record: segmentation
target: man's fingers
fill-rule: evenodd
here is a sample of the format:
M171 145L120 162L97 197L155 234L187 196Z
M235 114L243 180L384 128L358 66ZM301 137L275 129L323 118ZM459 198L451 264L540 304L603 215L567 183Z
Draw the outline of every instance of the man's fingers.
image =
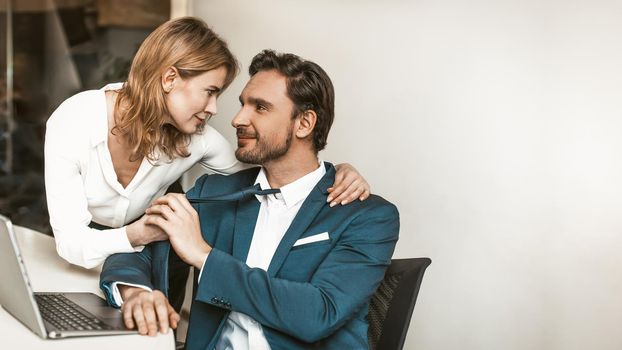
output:
M179 196L183 196L182 194L170 193L165 196L166 200L166 202L171 209L176 212L184 208L182 204L180 202Z
M184 194L172 193L169 199L169 205L177 212L181 213L182 211L192 216L196 215L196 211L189 202Z
M131 306L129 306L127 302L122 305L122 313L125 326L129 329L133 329L135 325L134 323Z
M163 196L156 199L152 202L152 205L168 205L168 203L171 197L171 194L167 194Z
M196 212L185 196L184 194L174 193L170 193L162 197L159 198L153 203L152 208L158 205L165 205L172 209L171 210L177 214L180 214L184 212L192 215L196 215Z
M196 211L194 208L187 199L185 195L180 194L178 197L178 199L179 203L183 206L186 211L192 215L196 215Z
M161 216L155 215L150 215L146 214L147 218L145 220L145 224L152 225L154 225L166 232L167 221L163 218Z
M142 335L146 335L148 331L146 322L142 308L142 305L138 302L134 303L131 307L131 313L136 324L139 332Z
M154 205L149 208L146 209L145 213L149 215L159 215L161 216L168 221L169 221L174 218L175 213L173 211L168 205L158 204L159 205Z
M158 328L157 325L157 320L154 308L153 302L147 302L143 301L142 305L142 309L146 323L147 330L149 336L156 336Z
M180 317L179 315L173 308L170 304L167 304L168 307L169 321L171 328L176 329L179 321L180 321Z
M164 294L158 291L136 294L134 298L130 297L122 306L122 314L125 325L130 329L137 328L140 334L144 335L155 336L159 331L164 334L168 332L169 326L176 328L179 321L179 316L168 302Z
M154 301L155 311L157 316L157 320L160 329L160 333L164 334L168 332L169 324L169 318L167 305L168 303L164 297L161 298L156 296Z

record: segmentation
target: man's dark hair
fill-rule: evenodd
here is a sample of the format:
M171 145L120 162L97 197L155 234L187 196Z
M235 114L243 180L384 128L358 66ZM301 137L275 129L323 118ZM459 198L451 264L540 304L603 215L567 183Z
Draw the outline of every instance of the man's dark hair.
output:
M334 89L331 81L327 74L320 66L313 62L305 60L296 55L288 53L278 53L272 50L264 50L253 58L249 68L249 73L251 77L260 71L276 70L286 77L287 91L288 96L294 103L293 118L308 110L312 110L317 114L317 119L313 134L313 143L316 153L326 146L328 136L334 117Z

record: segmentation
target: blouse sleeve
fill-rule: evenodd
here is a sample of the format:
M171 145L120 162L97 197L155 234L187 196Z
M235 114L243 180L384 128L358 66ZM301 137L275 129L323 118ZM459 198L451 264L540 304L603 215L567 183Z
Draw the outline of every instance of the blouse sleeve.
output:
M205 153L199 163L203 168L210 172L225 175L229 175L253 166L248 164L240 162L236 159L234 150L227 140L215 129L208 124L202 138L204 145Z
M81 158L87 157L90 148L89 131L89 123L80 122L76 115L80 113L79 108L72 108L70 101L66 101L52 114L47 123L44 152L45 152L45 184L50 223L54 233L57 251L60 256L69 262L87 268L92 268L102 263L106 257L114 253L131 252L138 250L131 246L127 237L125 227L105 230L90 229L88 225L93 217L88 210L88 205L81 173Z

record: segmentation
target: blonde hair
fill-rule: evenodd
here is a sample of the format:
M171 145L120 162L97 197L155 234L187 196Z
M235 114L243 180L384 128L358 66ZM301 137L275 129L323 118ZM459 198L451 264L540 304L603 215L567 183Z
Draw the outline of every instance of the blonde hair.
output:
M232 82L238 71L237 61L223 40L209 28L204 21L191 17L183 17L166 22L153 31L143 42L133 60L126 84L119 90L115 108L115 124L111 133L126 136L132 151L130 160L136 160L145 157L151 161L156 161L161 155L165 155L170 159L189 156L188 147L191 135L184 134L171 125L165 124L169 113L165 101L165 92L161 83L161 77L168 67L174 67L178 70L180 77L184 79L196 76L210 70L225 67L227 72L222 91Z

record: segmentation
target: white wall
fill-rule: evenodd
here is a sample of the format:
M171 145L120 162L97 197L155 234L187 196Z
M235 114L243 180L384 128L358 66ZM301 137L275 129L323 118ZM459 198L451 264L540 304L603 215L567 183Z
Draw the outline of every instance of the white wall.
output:
M622 54L622 2L597 0L536 1L532 0L302 1L269 0L259 1L193 1L192 13L207 20L229 43L242 64L244 71L222 98L215 125L233 141L233 130L228 123L238 108L237 97L247 79L246 69L253 55L265 47L295 53L320 63L335 81L338 113L323 159L352 162L369 180L375 192L399 205L402 227L396 257L430 256L433 262L423 282L405 349L622 349L622 298Z

